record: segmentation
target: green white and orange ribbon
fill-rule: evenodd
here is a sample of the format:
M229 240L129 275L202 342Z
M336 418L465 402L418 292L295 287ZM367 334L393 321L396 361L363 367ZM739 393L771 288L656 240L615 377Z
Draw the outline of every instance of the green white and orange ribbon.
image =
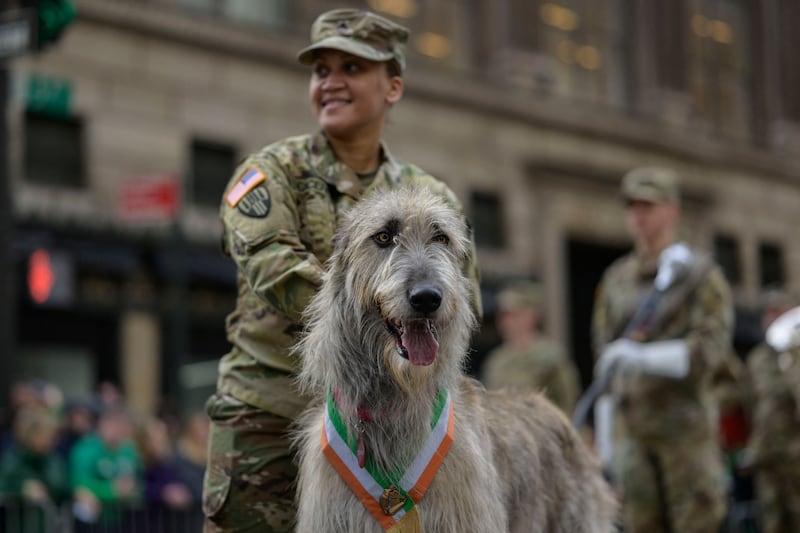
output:
M359 467L355 435L350 436L330 392L327 396L327 403L321 438L322 453L366 508L385 530L389 530L420 502L452 445L454 430L454 413L449 391L441 390L434 401L430 434L416 457L405 470L390 473L379 471L368 457L363 468ZM389 491L401 494L405 500L401 507L392 514L381 507L381 499Z

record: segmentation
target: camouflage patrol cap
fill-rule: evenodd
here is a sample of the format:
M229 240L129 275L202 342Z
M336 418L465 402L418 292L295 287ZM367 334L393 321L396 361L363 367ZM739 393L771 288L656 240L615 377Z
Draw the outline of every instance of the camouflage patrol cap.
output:
M543 298L540 284L533 282L524 281L510 284L503 288L499 293L497 297L497 308L503 310L507 310L527 308L540 308Z
M311 26L311 45L300 51L297 57L299 62L307 65L313 62L315 51L321 49L333 49L343 51L368 60L379 62L394 60L402 71L405 70L405 46L409 36L408 29L385 18L365 10L353 9L334 9L319 16Z
M658 167L641 167L630 170L622 177L621 194L626 201L641 201L653 203L680 203L680 198L677 173L670 169Z

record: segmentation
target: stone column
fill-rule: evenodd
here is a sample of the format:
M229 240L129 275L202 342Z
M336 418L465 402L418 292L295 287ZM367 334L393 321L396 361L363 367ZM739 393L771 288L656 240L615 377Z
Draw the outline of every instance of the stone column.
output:
M120 359L121 380L128 404L135 414L148 415L154 413L160 397L161 371L161 333L157 316L148 312L136 310L123 311L120 321Z

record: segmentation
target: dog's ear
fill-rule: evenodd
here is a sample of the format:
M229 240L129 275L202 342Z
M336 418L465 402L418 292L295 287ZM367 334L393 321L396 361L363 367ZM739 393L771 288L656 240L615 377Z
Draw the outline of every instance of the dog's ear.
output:
M474 260L473 256L475 239L474 229L469 217L465 216L464 215L463 220L465 227L465 238L463 242L463 248L464 252L462 259L466 261L470 261Z
M332 238L332 246L335 253L342 254L349 244L349 240L346 235L347 232L341 230L345 229L340 225L339 230L335 232Z

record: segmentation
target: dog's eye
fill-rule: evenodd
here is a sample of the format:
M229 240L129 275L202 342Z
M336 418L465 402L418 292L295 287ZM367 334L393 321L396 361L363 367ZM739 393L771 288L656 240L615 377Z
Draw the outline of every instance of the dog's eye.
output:
M448 236L442 233L438 233L440 234L436 234L432 239L432 242L439 244L445 245L445 246L449 244L449 240L450 240Z
M393 241L392 237L390 233L385 231L381 231L374 235L373 239L376 244L381 247L387 247L391 245Z

